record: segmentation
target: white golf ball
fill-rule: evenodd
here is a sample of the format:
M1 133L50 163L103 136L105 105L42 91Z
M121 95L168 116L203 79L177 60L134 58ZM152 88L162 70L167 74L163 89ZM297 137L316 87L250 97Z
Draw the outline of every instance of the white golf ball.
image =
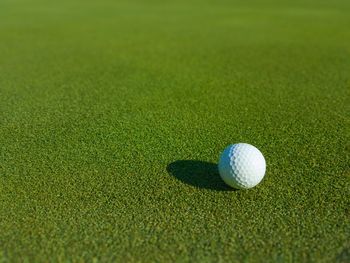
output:
M265 174L266 168L266 163L264 157L260 151L255 147L249 144L243 143L236 144L230 145L222 152L219 162L219 172L221 177L226 184L234 188L241 189L246 189L251 188L255 186L260 183L263 178Z

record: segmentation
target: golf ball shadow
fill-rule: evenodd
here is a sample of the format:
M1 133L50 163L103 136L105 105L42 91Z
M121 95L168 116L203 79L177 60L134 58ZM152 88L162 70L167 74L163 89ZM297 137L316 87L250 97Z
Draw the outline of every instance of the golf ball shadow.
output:
M219 191L234 191L234 189L226 185L220 177L217 164L202 161L190 160L179 160L169 164L167 167L167 172L172 176L173 176L184 183L195 187L209 189Z

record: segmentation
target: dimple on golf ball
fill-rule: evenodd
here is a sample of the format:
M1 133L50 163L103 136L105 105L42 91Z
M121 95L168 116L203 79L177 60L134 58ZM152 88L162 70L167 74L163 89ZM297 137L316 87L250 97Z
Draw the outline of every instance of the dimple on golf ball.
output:
M260 183L263 178L265 174L266 168L266 164L265 159L261 152L255 147L249 144L245 143L239 143L230 145L225 149L221 155L219 162L219 172L221 177L227 185L237 189L246 189L251 188L255 186Z

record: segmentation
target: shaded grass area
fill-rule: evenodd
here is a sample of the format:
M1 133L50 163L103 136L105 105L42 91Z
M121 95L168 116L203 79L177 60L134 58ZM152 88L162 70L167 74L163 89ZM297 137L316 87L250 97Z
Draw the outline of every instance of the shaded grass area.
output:
M123 261L152 261L341 262L349 261L350 208L349 143L349 90L350 64L349 5L347 1L269 2L263 5L257 1L249 4L239 1L162 3L157 1L145 2L83 1L51 3L47 1L20 1L0 1L0 259L7 261ZM230 191L219 179L216 166L220 153L229 143L247 142L259 147L267 160L267 173L263 182L256 188L246 191Z
M185 183L196 187L201 188L209 189L219 191L229 191L227 190L235 191L231 187L227 186L220 177L217 164L213 163L193 160L178 160L171 163L167 166L167 170L170 175L172 175L181 181Z

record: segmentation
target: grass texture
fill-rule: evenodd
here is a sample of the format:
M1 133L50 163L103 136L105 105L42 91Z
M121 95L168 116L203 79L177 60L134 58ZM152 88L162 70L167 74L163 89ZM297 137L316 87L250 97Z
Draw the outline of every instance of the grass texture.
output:
M56 1L0 0L0 262L172 262L350 262L350 175L349 171L350 111L350 2L345 0L327 1L210 1L126 1L98 0ZM230 143L247 142L259 148L267 160L267 172L264 180L258 187L245 191L230 190L219 178L216 165L221 151Z

